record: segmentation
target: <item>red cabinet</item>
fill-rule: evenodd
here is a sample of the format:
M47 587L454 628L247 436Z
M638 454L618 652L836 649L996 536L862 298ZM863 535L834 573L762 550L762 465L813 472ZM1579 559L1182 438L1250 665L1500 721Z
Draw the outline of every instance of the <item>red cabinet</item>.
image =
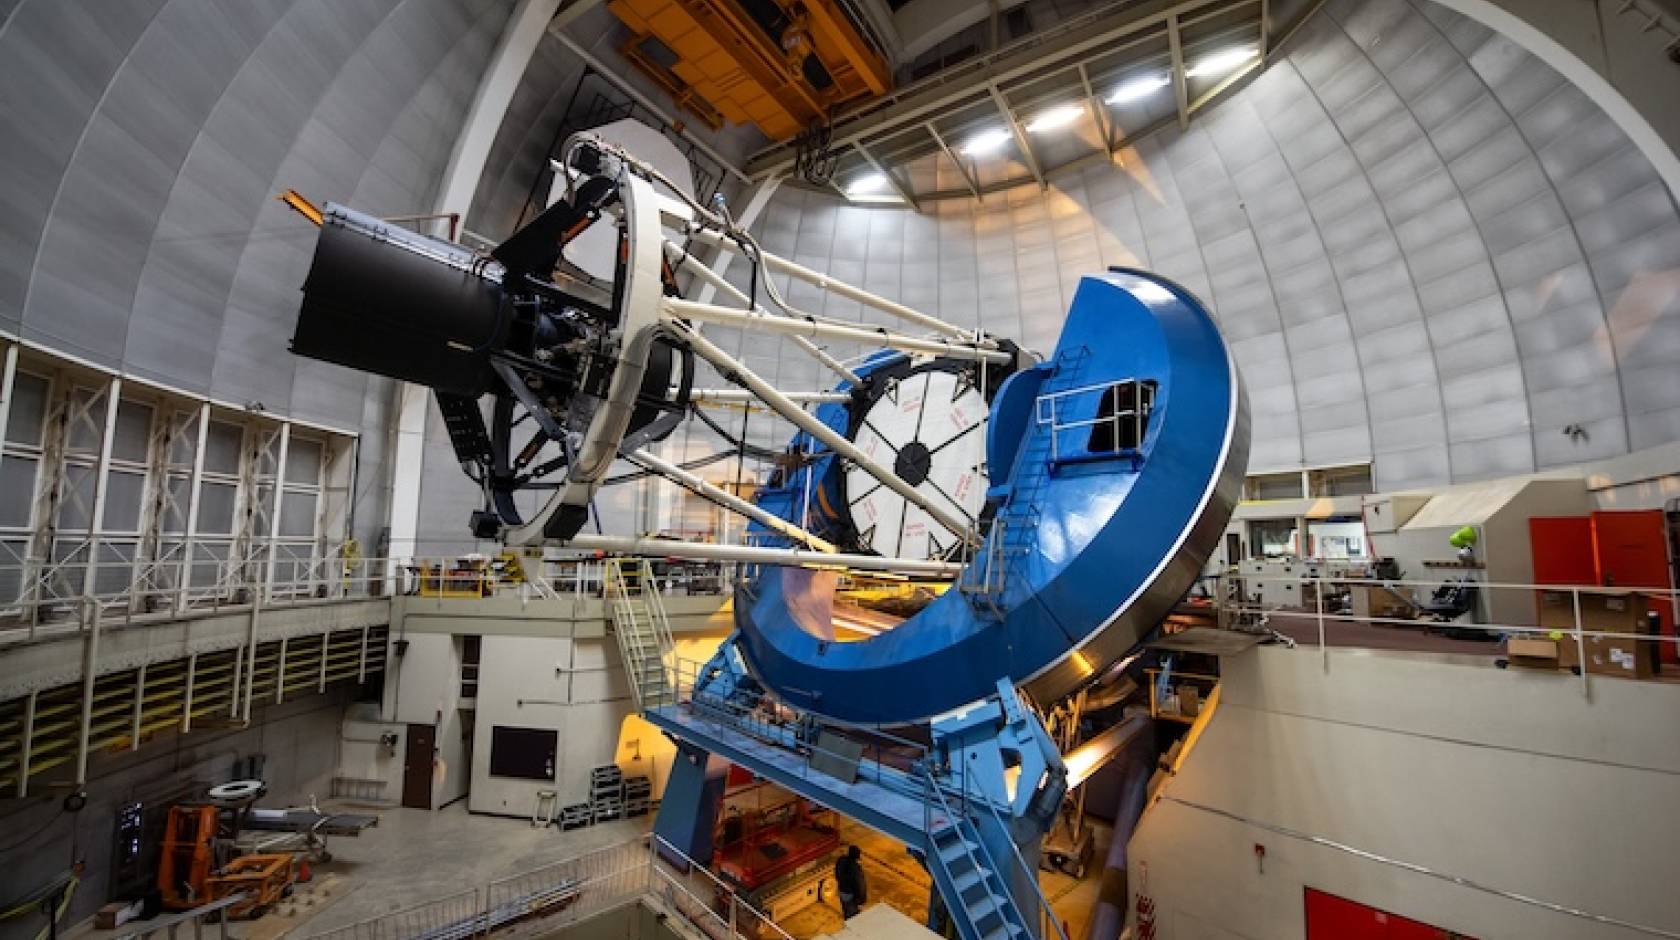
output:
M1376 909L1366 905L1310 888L1305 888L1306 940L1475 940L1468 936Z
M1670 559L1664 513L1659 510L1632 510L1628 511L1597 511L1588 516L1530 518L1530 531L1534 578L1536 584L1591 585L1668 590L1672 587ZM1670 595L1651 595L1649 607L1660 615L1662 635L1675 636L1675 610ZM1660 644L1663 663L1680 663L1680 653L1673 642Z

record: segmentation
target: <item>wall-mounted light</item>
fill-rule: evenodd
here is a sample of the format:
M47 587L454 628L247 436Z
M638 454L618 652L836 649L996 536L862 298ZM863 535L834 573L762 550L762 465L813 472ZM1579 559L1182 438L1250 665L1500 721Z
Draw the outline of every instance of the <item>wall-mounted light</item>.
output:
M848 196L870 195L878 192L884 188L888 182L884 174L877 172L872 172L859 177L846 186L846 192Z
M972 157L977 157L989 155L1001 149L1011 136L1007 130L1000 128L993 128L981 132L968 139L962 147L962 154Z
M1170 84L1170 79L1164 75L1150 75L1131 80L1117 87L1105 100L1109 105L1118 105L1136 102L1152 95Z
M1082 108L1074 104L1063 104L1040 113L1026 124L1026 130L1034 134L1051 132L1065 127L1077 119L1082 112Z
M1244 47L1224 50L1208 55L1186 70L1186 77L1197 77L1221 74L1228 72L1258 56L1258 50L1252 47Z

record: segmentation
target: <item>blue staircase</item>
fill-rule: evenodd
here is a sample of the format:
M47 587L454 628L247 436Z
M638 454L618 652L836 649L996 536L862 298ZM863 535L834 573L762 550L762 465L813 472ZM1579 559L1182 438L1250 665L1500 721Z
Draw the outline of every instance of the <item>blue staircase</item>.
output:
M969 820L957 818L953 824L935 829L929 836L928 866L961 940L1029 940L1037 936L1014 901L996 866L992 864L975 828Z

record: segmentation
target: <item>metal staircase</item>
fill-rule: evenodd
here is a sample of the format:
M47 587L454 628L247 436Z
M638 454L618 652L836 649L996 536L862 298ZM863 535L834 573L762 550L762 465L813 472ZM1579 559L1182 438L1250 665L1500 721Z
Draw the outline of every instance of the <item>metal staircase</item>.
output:
M625 671L639 710L644 711L676 702L670 671L673 647L669 623L650 561L641 558L615 557L605 562L605 600Z
M953 814L939 787L929 780L933 803L943 808L948 824L929 832L928 866L961 940L1025 940L1038 937L1011 895L997 865L991 859L973 823L966 817Z

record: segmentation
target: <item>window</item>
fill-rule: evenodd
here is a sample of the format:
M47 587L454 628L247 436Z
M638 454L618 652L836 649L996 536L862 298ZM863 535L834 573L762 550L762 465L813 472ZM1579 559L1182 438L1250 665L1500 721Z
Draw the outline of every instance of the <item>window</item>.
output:
M1302 478L1300 472L1292 472L1251 475L1247 479L1245 498L1253 500L1297 499L1303 497Z
M1309 471L1309 495L1315 497L1335 497L1371 494L1375 492L1370 464L1326 468Z
M1134 451L1140 448L1146 436L1158 384L1152 380L1139 381L1129 380L1111 385L1101 396L1097 417L1090 434L1088 448L1093 454Z

